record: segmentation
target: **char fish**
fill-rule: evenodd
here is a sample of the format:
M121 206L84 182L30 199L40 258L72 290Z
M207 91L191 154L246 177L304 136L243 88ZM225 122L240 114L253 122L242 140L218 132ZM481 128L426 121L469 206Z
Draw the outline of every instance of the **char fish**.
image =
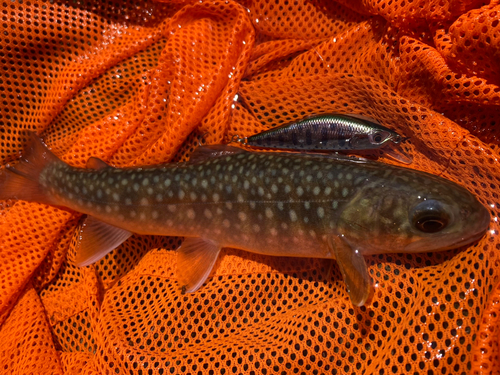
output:
M18 199L66 207L88 215L83 225L76 264L84 266L96 261L128 238L132 233L180 236L186 237L178 251L178 283L187 292L196 291L207 279L222 247L231 247L271 256L312 257L336 259L346 284L353 305L361 306L368 302L372 288L363 254L410 253L443 250L465 245L480 238L489 225L490 215L474 196L462 187L445 179L425 173L375 162L302 154L251 152L227 146L200 147L190 162L139 168L122 169L111 167L99 159L91 158L86 169L72 167L60 160L33 134L30 143L20 161L13 166L9 165L0 173L0 199Z

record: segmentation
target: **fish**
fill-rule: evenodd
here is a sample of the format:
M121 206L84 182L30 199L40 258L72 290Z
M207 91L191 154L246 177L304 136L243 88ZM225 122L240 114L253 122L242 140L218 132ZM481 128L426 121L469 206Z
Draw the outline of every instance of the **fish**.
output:
M182 291L190 293L199 289L207 280L222 248L229 247L270 256L303 257L333 259L338 263L350 299L355 306L362 306L371 300L373 289L364 255L440 251L466 245L481 238L490 223L490 213L467 189L455 183L431 174L376 162L321 155L249 151L225 145L199 147L188 162L133 168L116 168L97 158L89 158L86 168L73 167L56 157L36 135L30 134L28 144L20 160L14 165L8 164L0 173L0 199L17 199L62 207L86 214L80 233L75 263L83 267L97 261L135 233L149 235L182 236L184 240L177 252L177 280Z
M276 127L251 136L242 138L236 135L233 140L247 146L273 149L309 151L349 151L354 152L358 151L377 150L392 145L396 145L405 140L402 136L367 117L355 114L340 114L334 113L311 116L297 122ZM385 150L387 155L406 164L410 164L412 159L391 147Z

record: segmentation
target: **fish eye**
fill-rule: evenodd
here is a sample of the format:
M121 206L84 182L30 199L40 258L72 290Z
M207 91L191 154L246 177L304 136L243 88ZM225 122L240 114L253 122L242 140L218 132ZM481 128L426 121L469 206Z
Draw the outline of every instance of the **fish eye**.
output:
M426 233L436 233L441 231L447 227L449 222L450 217L442 205L442 204L434 200L428 200L418 204L412 211L411 215L414 227L421 232Z

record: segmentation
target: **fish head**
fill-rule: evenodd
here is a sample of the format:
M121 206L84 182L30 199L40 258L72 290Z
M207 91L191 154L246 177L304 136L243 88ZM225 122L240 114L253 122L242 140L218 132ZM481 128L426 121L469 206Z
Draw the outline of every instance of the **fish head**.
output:
M360 190L357 195L346 207L342 213L337 226L350 245L366 254L389 253L414 253L446 250L466 245L482 237L490 222L490 215L487 209L466 189L445 179L422 173L413 176L409 174L403 175L405 181L394 177L380 186L368 186Z
M366 134L353 136L350 140L350 144L353 149L362 150L373 149L377 149L385 145L390 142L398 144L401 140L401 136L398 134L388 129L372 129Z

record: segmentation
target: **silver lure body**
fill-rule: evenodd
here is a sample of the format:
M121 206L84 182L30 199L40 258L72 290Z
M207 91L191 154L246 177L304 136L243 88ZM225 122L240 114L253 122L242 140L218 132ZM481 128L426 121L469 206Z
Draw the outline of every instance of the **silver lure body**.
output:
M342 151L370 150L380 148L391 142L397 144L402 140L401 136L395 132L379 124L357 115L330 114L309 117L294 123L285 125L239 140L243 144L257 147L294 150L319 150Z

